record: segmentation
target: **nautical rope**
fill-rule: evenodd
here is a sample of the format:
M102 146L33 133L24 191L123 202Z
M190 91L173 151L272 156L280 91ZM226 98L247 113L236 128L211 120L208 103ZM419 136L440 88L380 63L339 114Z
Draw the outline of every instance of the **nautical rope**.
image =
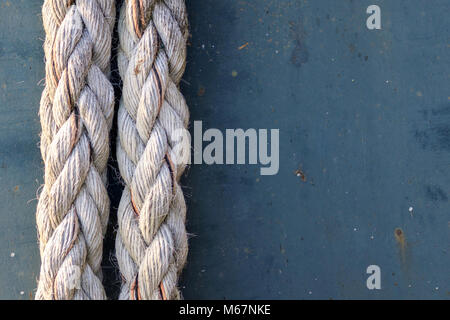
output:
M106 189L106 167L109 154L109 131L112 125L114 109L114 91L108 79L110 67L112 33L115 17L115 0L45 0L42 11L46 37L44 47L46 62L46 81L40 104L41 136L41 153L45 167L44 186L39 198L36 215L41 257L42 261L36 299L106 299L101 279L101 266L103 237L106 231L109 212L109 201Z
M117 155L120 172L125 184L118 211L118 219L119 227L116 239L116 254L123 281L119 299L180 299L181 295L177 287L178 277L185 263L188 249L185 225L186 208L183 193L178 181L186 167L176 150L180 145L179 132L187 128L189 115L187 106L178 86L185 69L188 25L184 0L126 0L122 7L119 20L119 35L120 45L118 59L119 70L123 83L123 93L118 112L118 130Z

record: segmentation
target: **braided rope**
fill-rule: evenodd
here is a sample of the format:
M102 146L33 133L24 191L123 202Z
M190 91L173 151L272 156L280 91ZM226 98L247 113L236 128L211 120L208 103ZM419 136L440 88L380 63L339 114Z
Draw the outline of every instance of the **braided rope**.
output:
M106 189L106 167L109 154L109 136L114 110L114 91L108 79L110 64L112 33L115 17L115 0L45 0L42 11L46 37L44 48L46 63L46 85L41 98L40 117L42 129L41 140L41 153L45 166L45 183L39 198L36 215L41 258L42 262L36 299L106 299L101 280L101 265L103 237L106 231L109 212L109 200Z
M118 130L117 155L120 171L126 185L122 195L118 211L118 219L119 227L116 239L116 253L123 281L119 299L180 299L181 295L177 287L177 279L186 261L188 247L185 226L186 208L183 193L178 181L186 167L176 151L180 144L179 138L180 130L187 129L189 114L187 106L178 86L185 69L188 25L184 0L127 0L122 7L119 20L119 31L120 45L118 59L119 71L123 81L123 93L118 112Z

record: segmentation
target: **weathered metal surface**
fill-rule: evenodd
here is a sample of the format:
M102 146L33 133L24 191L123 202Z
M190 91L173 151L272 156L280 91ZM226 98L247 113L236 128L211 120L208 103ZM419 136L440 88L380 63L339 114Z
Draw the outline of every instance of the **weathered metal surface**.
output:
M267 1L206 0L188 2L191 28L188 65L182 88L191 109L191 120L202 120L204 128L280 129L280 170L276 176L260 176L259 165L192 165L183 182L188 205L188 229L191 234L189 259L181 283L186 298L303 298L308 299L391 298L448 299L450 288L449 265L449 167L450 163L449 22L450 3L446 0L360 1ZM36 190L42 182L43 171L38 148L39 125L37 112L42 87L37 85L44 76L40 1L2 1L0 5L0 109L0 298L28 299L35 286L39 268L39 259L34 218ZM382 30L366 29L366 8L372 4L380 5L382 13ZM373 263L381 268L381 290L368 290L366 268ZM118 192L114 189L112 202L117 203Z

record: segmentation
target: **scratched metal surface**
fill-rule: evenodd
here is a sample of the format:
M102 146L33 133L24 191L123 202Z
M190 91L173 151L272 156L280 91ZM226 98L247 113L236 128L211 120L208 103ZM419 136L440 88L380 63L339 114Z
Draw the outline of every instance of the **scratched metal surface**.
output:
M431 4L425 0L373 1L267 1L205 0L188 2L192 35L187 68L182 88L191 109L191 120L203 120L203 128L231 128L280 129L280 170L276 176L259 176L259 165L192 165L183 181L188 204L188 229L191 234L189 260L180 282L186 299L280 298L299 299L448 299L450 289L449 266L449 167L450 163L449 20L450 3L446 0L436 0ZM36 285L39 263L34 216L36 191L42 182L43 171L38 148L38 106L42 87L37 84L44 76L40 1L0 1L0 271L0 299L29 299ZM376 2L382 9L382 31L370 31L365 27L366 7ZM366 289L366 267L372 264L381 266L381 290ZM113 186L110 190L115 205L121 189ZM107 289L113 296L118 286Z

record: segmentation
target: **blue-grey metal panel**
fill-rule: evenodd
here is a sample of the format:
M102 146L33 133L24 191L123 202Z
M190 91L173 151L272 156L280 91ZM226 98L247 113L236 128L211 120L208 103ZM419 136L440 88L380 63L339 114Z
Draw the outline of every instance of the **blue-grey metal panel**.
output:
M203 120L204 128L280 128L280 172L274 176L259 176L259 166L192 166L185 192L190 195L189 230L193 235L188 265L184 275L185 297L190 298L441 298L448 299L450 290L449 261L449 216L450 160L449 23L450 1L443 1L215 1L189 3L192 38L186 81L191 85L183 85L195 120ZM382 30L369 31L366 26L366 9L371 3L381 6ZM366 286L366 267L372 264L381 266L382 289L369 291ZM395 228L403 230L401 237L396 241ZM307 181L295 174L300 167Z

